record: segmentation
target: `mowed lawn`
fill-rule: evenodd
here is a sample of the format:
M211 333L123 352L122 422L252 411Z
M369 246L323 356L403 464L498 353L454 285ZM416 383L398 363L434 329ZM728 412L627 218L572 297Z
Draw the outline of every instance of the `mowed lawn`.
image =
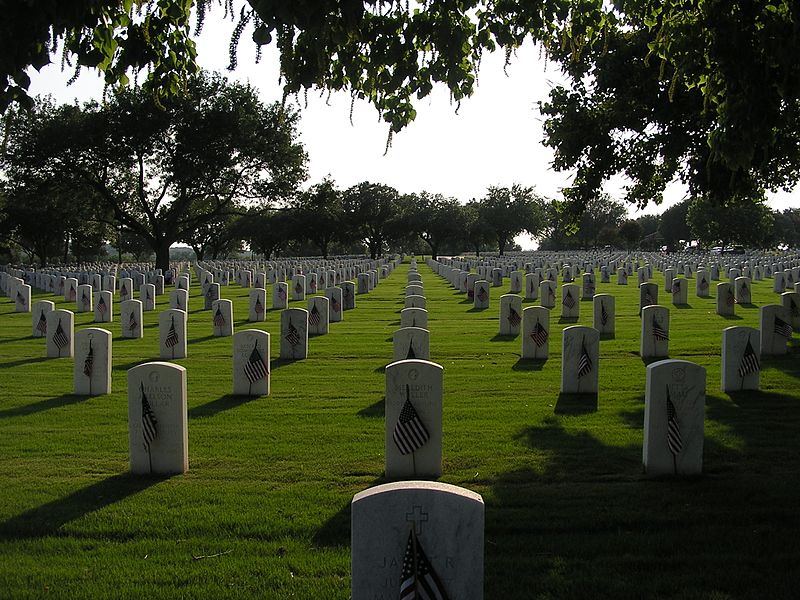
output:
M174 361L188 370L189 473L168 478L133 477L128 474L126 370L157 357L157 312L145 312L145 339L121 339L119 321L103 325L113 332L113 394L91 398L72 395L72 359L45 359L44 340L31 338L31 315L14 313L10 299L0 299L0 598L350 598L349 504L355 493L382 482L384 431L384 367L392 358L392 333L398 328L409 266L406 262L323 336L310 339L308 360L293 362L278 361L279 314L269 310L266 322L251 325L272 333L272 395L261 399L231 396L231 338L212 338L211 312L204 310L196 278L190 293L188 358ZM720 332L730 325L758 326L759 305L780 302L769 281L753 282L753 306L736 307L736 318L716 316L714 299L698 299L690 281L688 307L673 307L657 271L661 304L671 307L670 357L694 361L707 369L704 474L694 479L648 478L641 473L645 366L639 355L638 286L598 283L597 292L616 295L617 337L601 341L598 405L559 396L561 329L556 308L551 317L550 360L536 363L520 360L521 338L498 337L499 295L510 287L492 288L491 308L480 312L420 261L428 306L432 360L444 366L443 481L479 492L486 502L485 598L495 600L602 598L796 598L800 596L800 340L796 333L787 356L762 358L761 392L720 393ZM246 328L247 289L233 285L220 291L233 301L237 331ZM579 324L592 325L591 302L583 301ZM75 328L93 326L91 313L78 314ZM37 291L33 300L57 298Z

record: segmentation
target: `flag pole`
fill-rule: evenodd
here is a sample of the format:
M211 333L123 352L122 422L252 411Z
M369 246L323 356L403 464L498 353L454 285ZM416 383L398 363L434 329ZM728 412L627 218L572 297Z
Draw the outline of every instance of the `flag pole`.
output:
M152 470L153 472L152 465L152 460L151 449L150 444L147 444L148 458L149 468L149 472L152 476Z
M413 554L413 563L414 575L413 582L414 598L418 598L418 554L417 550L418 546L415 529L415 524L416 523L412 522L411 527L412 542Z

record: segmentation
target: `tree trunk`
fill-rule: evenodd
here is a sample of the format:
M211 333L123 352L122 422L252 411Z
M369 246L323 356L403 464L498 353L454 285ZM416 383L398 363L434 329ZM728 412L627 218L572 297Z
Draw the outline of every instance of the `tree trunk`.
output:
M498 238L498 245L499 255L503 257L505 249L507 242L505 238Z
M156 264L155 268L164 271L169 270L169 253L171 244L169 240L163 239L157 241L156 246L154 249L156 256Z
M70 235L66 234L64 239L63 258L63 262L65 265L68 261L69 240L69 236Z
M431 248L432 260L435 261L437 260L438 252L438 244L434 244L429 241L428 240L428 244Z
M200 261L204 260L205 250L203 246L194 245L190 245L195 254L198 261Z

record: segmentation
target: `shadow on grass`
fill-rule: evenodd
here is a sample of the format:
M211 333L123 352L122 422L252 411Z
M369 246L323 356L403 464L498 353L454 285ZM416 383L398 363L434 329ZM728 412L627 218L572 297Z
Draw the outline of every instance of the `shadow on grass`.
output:
M473 308L467 310L468 313L477 313L484 312L490 309L488 308L490 307L484 308L473 307Z
M559 394L554 410L555 414L564 415L574 415L589 414L597 411L598 405L598 393L585 394L563 393Z
M732 315L718 315L720 316L727 320L743 320L743 317L734 314Z
M600 333L599 337L599 341L612 340L616 338L615 332L612 332L608 333Z
M80 403L93 397L91 396L80 396L72 394L64 394L58 397L45 399L37 402L0 411L0 419L31 415L48 410L68 406Z
M236 408L249 402L260 398L260 396L245 396L239 395L227 394L217 399L193 408L188 411L188 418L201 418L212 417L219 413Z
M515 334L505 335L497 334L490 339L491 342L505 342L512 341L518 337L519 337L519 334Z
M153 358L151 359L145 359L134 361L121 365L117 365L113 367L113 371L126 371L130 369L145 363L148 362L162 360L158 358Z
M547 358L539 359L531 359L521 358L512 366L512 370L517 371L541 371L544 367L548 359Z
M0 524L0 539L12 539L44 537L58 535L60 528L67 523L134 495L169 478L168 476L144 476L125 473L113 476L76 491L68 495L27 511Z
M374 373L384 373L385 371L386 365L381 365L373 370Z
M327 547L346 547L350 545L351 515L351 501L347 501L337 512L327 519L316 532L313 537L313 541L315 545ZM388 482L382 475L366 485L364 489L367 489Z
M358 416L368 418L383 418L385 415L385 396L378 401L371 405L358 411L357 414Z
M576 323L579 321L579 317L559 317L558 322L559 324Z
M45 339L43 338L35 338L35 337L31 335L21 337L17 338L12 338L1 340L0 339L0 344L12 343L15 342L27 340L32 339Z
M692 305L688 304L689 303L683 304L677 304L673 303L674 308L683 310L684 309L689 309L693 308Z
M50 360L54 360L53 358L45 357L37 357L35 358L22 359L15 361L3 363L0 363L0 369L7 369L25 365L38 363Z
M295 359L278 358L270 360L270 372L280 368L291 365L303 359Z
M645 366L648 366L653 363L664 360L667 360L671 357L667 356L663 356L665 357L642 357L642 361Z

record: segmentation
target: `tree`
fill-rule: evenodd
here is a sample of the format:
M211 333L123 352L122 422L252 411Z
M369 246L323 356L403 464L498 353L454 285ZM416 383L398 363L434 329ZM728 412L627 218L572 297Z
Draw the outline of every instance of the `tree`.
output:
M327 259L330 245L337 239L344 241L346 237L344 217L345 216L342 193L331 179L326 178L320 183L313 186L298 196L293 204L295 230L298 235L309 240L317 246L323 258Z
M693 239L691 230L687 224L687 214L691 199L686 199L668 209L661 215L661 223L658 230L662 237L667 247L667 251L674 252L683 249L685 244Z
M42 103L32 112L16 112L12 117L4 163L9 173L9 187L15 186L33 170L44 171L93 196L113 217L108 219L145 239L156 254L157 268L168 269L170 245L182 239L190 239L197 229L216 220L242 211L249 203L286 202L305 175L306 154L296 139L297 114L282 108L278 103L264 107L251 87L228 82L219 75L200 75L189 82L188 96L171 98L161 109L144 93L135 89L116 95L103 107L95 105L53 107Z
M240 215L230 213L221 215L214 219L200 225L192 231L187 232L180 241L189 245L195 254L196 259L201 261L206 258L206 254L210 252L210 259L215 260L222 257L227 257L241 251L241 240L238 236L236 225Z
M629 219L622 222L619 226L618 232L619 236L625 243L627 249L632 249L636 247L641 239L643 230L641 224L636 220Z
M288 242L293 230L292 215L287 211L283 210L263 209L251 208L237 221L236 226L237 237L247 242L253 252L264 255L267 260L280 251Z
M539 235L544 228L543 200L530 188L514 184L511 188L497 187L490 187L486 195L480 202L478 207L479 217L491 233L498 249L499 255L503 255L507 246L512 243L514 238L524 231L533 236Z
M571 79L569 87L556 89L545 107L547 142L556 149L555 167L576 170L575 180L565 193L575 220L606 179L616 173L628 174L633 182L627 198L641 205L660 198L665 185L678 175L696 196L705 195L720 204L735 196L752 198L759 189L789 188L796 184L800 167L800 120L797 109L800 92L800 67L794 49L800 45L800 6L790 0L733 0L724 3L695 0L656 0L652 2L587 0L544 0L540 2L473 0L433 0L410 7L405 3L368 0L325 0L293 3L250 0L242 4L224 1L224 15L239 19L231 41L231 66L236 66L236 46L246 30L259 47L274 42L278 48L286 95L312 89L343 90L374 104L393 133L415 120L414 102L427 96L438 82L447 86L456 104L473 93L482 52L503 48L508 59L527 38L540 43ZM100 69L109 83L125 84L130 72L148 72L145 87L159 100L177 94L197 69L189 19L193 4L197 10L199 30L214 0L161 0L157 3L74 0L70 2L0 0L4 17L1 28L0 110L11 101L27 101L27 67L46 65L60 40L76 64Z
M790 248L800 248L800 209L796 208L792 208L781 211L775 211L774 216L773 240L776 245L781 245Z
M383 251L386 243L392 241L397 233L396 223L400 215L398 211L399 195L396 189L386 185L363 182L346 190L343 195L343 204L347 221L349 225L351 234L365 243L373 260Z
M424 191L419 194L413 194L409 196L412 206L411 213L413 217L409 227L413 231L429 246L433 260L437 259L440 249L446 244L462 239L466 226L464 211L456 199L452 198L446 198L439 194L430 194Z
M761 247L769 238L773 222L773 214L762 199L754 202L750 199L736 199L722 206L713 202L707 198L696 198L689 205L686 220L693 234L704 246L709 247L718 245L725 249L735 244L753 247Z

